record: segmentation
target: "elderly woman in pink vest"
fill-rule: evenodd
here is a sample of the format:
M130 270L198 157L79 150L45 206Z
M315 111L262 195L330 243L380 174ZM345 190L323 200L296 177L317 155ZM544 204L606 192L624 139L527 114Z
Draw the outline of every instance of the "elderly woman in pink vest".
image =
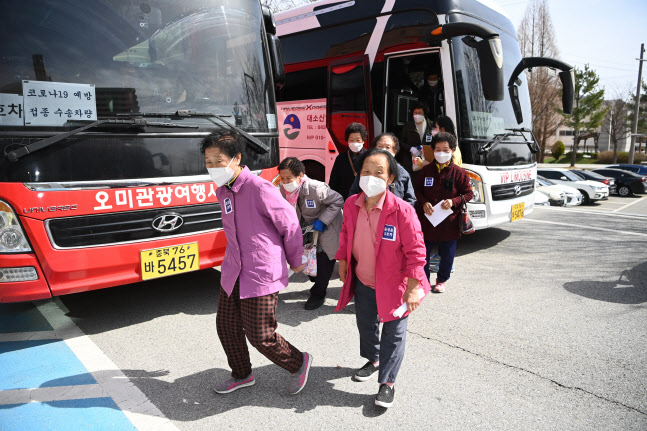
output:
M205 155L206 166L217 187L216 194L221 206L222 225L227 239L225 256L221 266L221 288L219 294L216 324L218 335L232 370L231 377L217 384L215 388L216 393L224 394L255 384L247 345L247 341L261 353L273 362L291 373L288 383L288 393L293 394L300 392L306 384L312 360L312 356L297 349L276 332L277 324L275 316L278 299L278 292L288 285L288 270L286 261L296 273L302 269L302 233L295 211L271 183L251 173L249 169L241 164L244 144L236 132L229 130L216 130L201 143L201 152Z
M360 162L360 183L361 193L349 197L344 206L342 230L339 239L339 249L335 257L339 260L339 272L343 285L336 311L343 309L353 297L355 301L356 321L360 337L360 356L367 360L366 364L355 372L354 378L359 381L369 380L377 371L379 387L375 400L376 405L387 408L394 402L394 384L404 356L408 315L420 305L421 300L431 289L424 271L425 259L425 247L419 220L413 207L390 192L387 187L397 179L398 171L397 164L391 153L374 148L366 152ZM379 323L384 323L380 337Z

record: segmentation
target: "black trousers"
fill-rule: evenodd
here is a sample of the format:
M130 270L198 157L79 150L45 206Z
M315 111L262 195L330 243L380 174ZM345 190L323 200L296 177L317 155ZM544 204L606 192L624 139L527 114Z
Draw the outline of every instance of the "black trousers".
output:
M310 281L314 283L310 291L311 295L321 297L325 297L328 285L334 269L335 261L334 259L329 259L327 254L323 251L317 253L317 277L309 277Z

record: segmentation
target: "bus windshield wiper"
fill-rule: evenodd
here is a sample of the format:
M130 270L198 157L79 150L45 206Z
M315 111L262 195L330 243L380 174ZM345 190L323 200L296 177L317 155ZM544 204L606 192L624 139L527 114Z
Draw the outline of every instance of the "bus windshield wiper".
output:
M479 147L478 152L480 154L487 154L492 148L511 136L520 136L525 140L521 141L509 141L505 143L525 143L529 148L531 152L535 154L539 151L537 147L532 145L536 140L532 131L532 130L525 128L507 128L505 133L495 134L493 139L484 144ZM526 137L526 133L530 134L531 140Z
M27 155L48 147L86 130L102 125L106 124L123 126L139 128L144 127L158 127L181 128L197 128L197 126L185 125L179 125L171 123L159 122L148 122L142 118L135 118L131 119L102 119L64 133L58 134L50 137L5 153L8 160L14 162Z
M267 144L226 120L222 117L230 117L233 115L226 115L216 114L209 112L199 112L187 109L185 110L178 110L172 113L148 112L150 113L136 113L118 114L119 116L136 117L160 117L173 119L194 118L203 118L215 125L221 127L223 127L212 120L216 118L230 128L236 131L246 138L251 147L258 153L264 154L269 152L270 148Z

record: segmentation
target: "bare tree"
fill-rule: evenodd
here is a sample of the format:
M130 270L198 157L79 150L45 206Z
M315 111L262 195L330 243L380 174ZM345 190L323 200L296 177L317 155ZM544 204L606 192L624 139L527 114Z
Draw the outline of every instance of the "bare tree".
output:
M560 105L561 92L557 77L555 73L545 68L539 68L527 72L529 93L533 114L533 129L541 150L539 156L539 162L543 162L546 149L549 138L555 134L558 128L562 123L562 118L558 109ZM550 57L557 58L559 54L547 0L532 0L527 6L525 14L518 30L518 35L522 56L527 57Z
M602 131L608 134L610 140L612 145L614 154L613 159L613 164L617 163L618 145L618 141L627 136L629 129L629 115L628 92L621 92L617 91L612 100L605 102L608 109L606 117L601 127Z

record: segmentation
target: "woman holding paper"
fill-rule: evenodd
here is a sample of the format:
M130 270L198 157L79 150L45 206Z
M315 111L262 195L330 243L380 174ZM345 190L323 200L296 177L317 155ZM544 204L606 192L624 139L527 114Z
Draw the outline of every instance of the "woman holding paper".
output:
M378 380L380 385L374 404L387 408L392 405L394 398L394 383L404 355L408 314L418 307L423 296L431 289L424 272L425 256L424 242L419 222L413 207L390 192L387 187L397 179L398 171L397 163L390 152L374 148L365 153L359 164L361 193L349 197L344 205L342 229L339 238L339 249L335 257L339 260L339 271L343 286L335 312L341 310L355 297L356 321L360 337L360 355L369 361L353 375L356 381L368 381L379 369ZM404 302L407 309L403 316L395 317L395 313ZM383 323L381 338L379 328L379 323Z
M456 249L456 244L461 235L459 224L460 209L463 202L467 203L473 196L468 173L451 159L456 149L456 140L453 134L442 132L435 135L432 140L431 146L434 152L434 162L423 167L414 184L414 189L417 201L417 211L421 222L426 248L426 259L425 270L428 280L430 276L429 263L435 244L438 244L438 253L440 257L439 268L434 288L435 292L441 293L445 291L445 284L450 277Z

